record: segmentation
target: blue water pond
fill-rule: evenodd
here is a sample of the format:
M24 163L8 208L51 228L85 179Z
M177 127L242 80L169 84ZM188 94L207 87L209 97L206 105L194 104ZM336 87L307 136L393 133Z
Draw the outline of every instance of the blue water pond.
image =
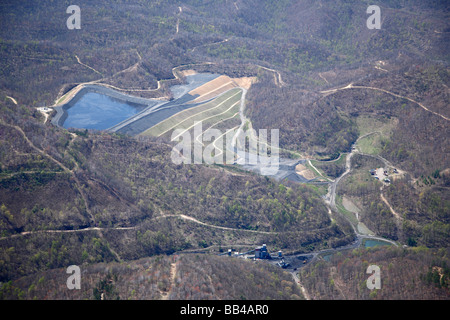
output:
M93 92L87 92L71 107L67 111L68 116L63 125L64 128L80 128L102 130L107 129L123 121L141 111L142 107L140 108L136 105L129 104L105 95Z

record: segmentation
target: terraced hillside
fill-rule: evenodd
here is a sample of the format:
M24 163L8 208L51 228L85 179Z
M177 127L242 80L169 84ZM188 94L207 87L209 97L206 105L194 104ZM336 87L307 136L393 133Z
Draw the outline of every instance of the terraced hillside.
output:
M208 125L213 125L218 122L238 116L242 95L242 89L236 88L228 91L209 102L204 103L197 106L180 112L164 120L142 133L142 135L148 135L160 137L171 132L176 129L185 130L191 130L194 126L195 122L202 122L204 127ZM176 135L173 139L178 138L183 132Z

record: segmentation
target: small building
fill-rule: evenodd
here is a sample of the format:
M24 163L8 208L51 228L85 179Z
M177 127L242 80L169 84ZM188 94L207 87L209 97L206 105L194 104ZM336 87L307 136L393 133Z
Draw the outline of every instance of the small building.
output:
M270 255L267 250L266 244L264 244L260 247L257 247L255 250L255 259L269 259L270 257Z
M375 169L371 169L370 172L371 175L375 175L376 171Z

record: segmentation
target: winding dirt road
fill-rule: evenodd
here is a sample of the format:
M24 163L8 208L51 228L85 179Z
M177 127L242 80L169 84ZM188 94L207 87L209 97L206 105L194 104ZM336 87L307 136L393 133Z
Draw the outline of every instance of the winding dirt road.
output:
M246 232L264 234L272 234L270 235L278 234L278 232L260 231L256 230L240 229L228 227L219 226L205 223L200 221L195 218L182 214L178 214L180 215L163 215L156 218L168 218L172 217L181 218L181 219L191 221L201 225L213 228L230 231Z
M79 64L88 68L102 76L103 76L102 73L101 73L95 69L90 66L86 64L81 62L81 61L77 55L75 55L75 57L77 60L77 61Z
M350 83L350 84L344 87L340 88L321 91L320 92L320 93L325 94L330 94L335 93L342 90L355 89L367 89L374 90L382 92L389 94L398 98L405 99L418 105L424 110L442 118L445 120L449 121L450 119L450 118L431 110L425 106L421 103L408 97L402 96L384 89L374 87L366 86L356 86L352 84L354 83Z

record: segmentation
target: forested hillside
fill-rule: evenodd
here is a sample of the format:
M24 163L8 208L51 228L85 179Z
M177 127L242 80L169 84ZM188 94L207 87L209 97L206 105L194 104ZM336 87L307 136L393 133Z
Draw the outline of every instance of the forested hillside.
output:
M448 300L450 292L449 286L448 249L433 250L422 247L408 250L396 248L383 248L360 250L356 250L333 256L330 261L322 261L316 264L308 266L300 272L300 278L310 294L316 299L357 300ZM380 289L368 290L367 285L367 280L370 275L365 272L370 265L377 265L380 269L381 285Z
M299 300L304 298L289 274L276 267L263 263L249 263L239 259L198 254L187 254L176 256L160 256L136 260L125 263L104 263L87 266L83 276L84 287L80 290L67 291L65 269L54 269L7 283L0 292L0 299L35 299L114 300L153 300L157 299L180 300L245 300L251 298L259 300Z
M11 102L6 102L3 107L5 118L1 123L3 152L1 177L2 251L1 276L4 281L38 270L64 266L68 263L77 264L138 258L154 254L171 253L185 249L244 244L250 248L264 242L276 248L304 251L341 245L352 240L353 235L342 219L332 221L318 193L307 186L277 182L240 170L202 165L175 165L170 158L171 148L164 143L150 140L138 141L130 137L80 131L69 133L39 124L39 114L28 107L18 108ZM228 229L227 233L221 232L215 226ZM211 226L202 230L200 222ZM181 214L195 220L180 219Z
M73 264L83 266L90 278L86 288L76 298L99 299L104 292L109 299L303 299L448 299L448 257L450 212L449 183L449 67L450 4L444 0L380 0L378 4L381 10L381 30L366 27L368 1L302 0L259 1L138 0L134 1L85 0L81 4L81 29L67 29L67 1L4 1L0 5L0 298L4 299L67 299L64 268ZM53 125L36 107L52 107L67 98L70 90L80 84L98 84L129 95L171 100L170 86L184 81L179 71L186 69L255 79L247 93L243 113L254 129L279 129L282 154L301 159L325 184L319 185L278 181L228 165L175 165L170 158L173 145L167 138L135 137L91 130L67 130ZM358 230L352 227L341 205L344 198L356 204L360 211L351 218L366 225L370 232L411 248L383 248L339 254L329 262L319 259L297 272L307 294L300 293L291 276L267 265L215 256L229 249L250 250L264 243L273 251L308 253L354 244ZM366 264L379 263L387 270L386 289L368 292L363 285ZM399 169L400 174L388 182L375 179L368 170L387 166ZM399 275L402 268L413 264L413 281ZM327 202L335 186L337 206ZM201 251L206 254L183 255L192 251ZM353 157L347 164L345 156L352 152ZM190 288L189 276L195 280Z

